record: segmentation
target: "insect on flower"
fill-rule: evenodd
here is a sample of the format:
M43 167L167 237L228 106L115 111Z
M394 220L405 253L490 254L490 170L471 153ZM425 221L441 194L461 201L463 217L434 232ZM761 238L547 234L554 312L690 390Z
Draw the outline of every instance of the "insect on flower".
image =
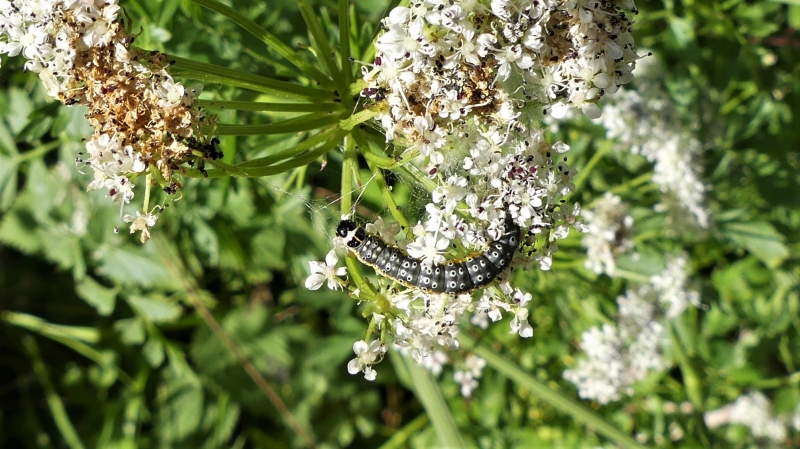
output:
M399 248L388 245L379 237L368 233L351 220L342 220L337 228L337 236L343 239L345 245L361 262L374 268L380 274L409 287L420 289L427 292L457 294L466 292L485 286L508 267L520 242L520 227L507 215L505 222L505 233L498 239L489 243L486 249L459 259L448 261L442 264L433 263L425 264L421 260L413 258Z

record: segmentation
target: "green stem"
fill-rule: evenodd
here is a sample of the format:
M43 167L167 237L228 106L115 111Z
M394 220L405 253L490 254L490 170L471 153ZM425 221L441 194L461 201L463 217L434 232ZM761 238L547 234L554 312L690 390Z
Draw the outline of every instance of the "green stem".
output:
M653 172L648 172L637 177L629 180L611 189L611 192L617 195L635 189L640 186L649 182L652 178Z
M143 210L144 214L149 213L149 204L151 192L152 178L152 174L148 172L146 176L145 187L145 191L143 205Z
M101 366L113 368L125 384L130 385L133 380L110 359L87 343L97 343L101 337L95 328L58 325L44 320L36 316L10 311L0 312L0 319L9 324L23 328L62 344Z
M207 100L199 99L194 101L193 105L206 109L222 109L244 111L250 111L289 112L333 112L342 110L341 104L337 103L286 103L264 102L242 101Z
M671 347L681 371L685 393L696 409L703 410L704 406L703 402L702 385L700 378L692 365L690 360L685 351L681 341L678 336L673 324L669 323L667 327L669 331L672 343Z
M759 380L753 381L751 387L759 390L764 389L768 389L781 387L800 383L800 372L796 372L786 377L766 379Z
M76 431L69 418L63 403L55 389L45 366L34 338L28 335L22 338L22 342L32 362L32 368L38 380L45 392L47 402L52 416L58 429L68 446L73 449L83 449L84 447Z
M340 60L340 64L342 71L344 84L349 85L352 80L352 62L350 61L351 53L350 27L349 20L349 9L348 0L338 0L339 28Z
M98 342L100 338L100 334L95 328L91 327L66 326L51 323L39 317L23 313L8 311L1 311L0 318L7 323L32 331L49 338L57 336L93 344Z
M227 17L263 42L271 49L283 57L310 77L325 86L332 87L333 83L325 74L302 59L299 54L265 29L230 7L214 0L191 0L195 3L219 13Z
M402 172L406 175L410 177L419 184L423 186L428 192L432 192L437 186L436 182L432 179L427 176L419 170L416 166L409 164L403 164L398 166L397 170Z
M394 169L399 165L406 161L400 160L396 160L379 153L380 150L375 150L376 146L368 139L366 134L361 129L357 128L352 130L353 135L354 135L359 143L359 146L363 148L360 153L364 158L381 168L386 169Z
M235 87L239 87L259 92L267 93L286 98L312 99L329 98L331 94L323 90L294 83L276 80L262 76L225 68L217 65L190 60L172 55L168 55L168 59L176 61L174 65L170 67L170 73L174 76L183 76L201 81L208 84L219 83Z
M413 391L425 410L438 439L439 447L448 448L465 448L469 447L459 431L454 418L438 384L431 377L431 373L418 365L410 358L396 353L392 356L398 363L402 363L405 367L412 385L409 386Z
M585 166L580 171L576 176L574 180L574 186L575 184L574 192L580 192L583 186L594 168L607 153L613 148L613 141L606 141L592 156Z
M410 228L407 220L401 211L395 200L389 187L386 182L381 170L368 160L367 161L368 165L373 174L377 185L382 194L385 202L389 209L390 213L401 226L404 232L408 232Z
M358 112L352 115L346 119L340 121L340 126L342 129L351 130L358 125L367 121L377 116L380 112L378 111L365 109Z
M54 149L62 145L64 141L60 138L50 142L37 146L31 150L24 153L19 154L15 157L17 164L31 159L35 159L40 157L48 153Z
M407 447L410 447L410 441L411 437L419 433L429 421L428 417L424 414L420 414L401 429L395 432L379 449L399 449Z
M222 124L218 125L214 128L205 129L201 130L206 133L212 132L217 135L263 135L304 132L325 127L337 123L340 118L336 115L327 115L319 118L317 113L302 116L309 118L303 122L297 119L292 119L274 123L255 125L238 125Z
M329 140L337 135L337 128L331 127L304 140L295 146L275 153L270 155L243 162L235 165L235 167L244 168L259 168L272 165L280 161L294 157L321 143Z
M499 355L496 350L482 346L475 346L475 341L468 335L461 333L458 338L476 355L486 360L487 364L503 375L531 391L533 395L548 404L615 442L622 447L644 449L644 447L628 434L618 429L598 415L566 395L549 387L535 378L511 361Z
M342 169L341 188L341 202L340 206L342 215L350 215L353 205L352 195L354 191L353 187L353 183L357 167L358 167L357 154L355 147L355 141L351 138L346 140L345 145L345 149Z
M307 0L299 0L298 5L305 22L307 25L317 48L316 55L322 62L333 79L334 84L338 87L340 94L343 94L347 85L344 80L342 73L333 57L334 53L328 42L328 41L315 13Z
M369 45L363 56L365 62L369 62L370 60L374 59L376 49L375 45ZM380 16L382 17L388 17L388 13L401 3L402 0L391 0L384 10L385 13ZM376 26L372 37L369 42L373 43L377 40L378 34L384 29L380 26Z
M220 161L207 161L218 170L207 171L207 176L205 176L197 170L185 169L186 176L199 178L204 177L214 178L225 176L254 177L269 176L285 172L298 167L309 164L323 155L338 144L347 132L340 130L338 134L328 142L314 150L276 165L256 168L233 166L225 164Z
M650 281L649 276L639 273L617 268L615 271L615 277L639 283L649 283Z
M348 254L345 260L349 275L354 283L362 292L366 291L373 296L377 294L376 288L364 277L354 256Z

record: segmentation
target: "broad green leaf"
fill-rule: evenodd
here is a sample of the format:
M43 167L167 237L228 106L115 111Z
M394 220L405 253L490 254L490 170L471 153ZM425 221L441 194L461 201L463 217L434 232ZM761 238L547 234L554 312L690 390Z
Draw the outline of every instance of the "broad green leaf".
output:
M35 253L41 250L42 244L37 235L35 222L31 216L14 212L10 212L3 215L0 224L0 242L1 242L24 253L31 254Z
M75 288L78 295L97 310L100 315L107 316L113 312L115 305L116 296L119 292L119 288L106 288L91 277L87 276L80 280Z
M800 0L788 6L788 21L790 26L795 29L800 29Z
M156 340L151 338L147 342L142 349L142 354L151 366L155 368L159 367L163 363L165 356L164 348L162 344Z
M150 322L157 323L167 323L175 321L182 313L182 307L175 303L169 302L164 299L160 299L156 296L152 297L148 297L136 295L133 295L124 297L131 307L138 311L140 315Z
M789 255L789 250L785 244L785 237L781 234L768 222L741 222L737 223L726 223L723 228L723 233L735 242L745 248L771 268L778 267Z
M98 252L99 258L98 272L123 285L131 286L135 285L144 288L160 287L178 291L182 286L180 280L171 275L170 271L152 255L129 246L117 248L107 246Z
M119 332L122 343L129 345L138 345L144 342L146 335L144 325L139 318L130 318L116 321L114 324L114 328Z

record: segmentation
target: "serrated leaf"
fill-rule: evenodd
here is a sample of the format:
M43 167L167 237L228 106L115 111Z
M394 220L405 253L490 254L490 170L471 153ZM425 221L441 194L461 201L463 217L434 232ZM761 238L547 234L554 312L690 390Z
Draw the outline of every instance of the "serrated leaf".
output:
M12 161L12 159L4 156L0 156L0 211L8 210L14 202L17 193L18 171L18 165Z
M81 298L97 310L100 315L107 316L113 312L115 305L116 296L119 291L119 288L106 288L91 277L85 277L76 285L76 291Z
M43 246L43 252L47 259L55 263L62 269L70 269L79 264L83 267L83 256L78 238L72 235L47 229L41 229L37 234L39 239Z
M0 224L0 242L16 249L23 253L32 254L41 250L41 244L35 231L36 227L35 221L29 215L23 215L19 213L10 212L5 214Z
M163 363L165 356L164 348L162 344L155 339L151 338L147 342L142 349L142 354L151 366L155 368L159 366Z
M13 134L18 134L25 126L29 124L29 114L33 111L34 107L30 97L30 93L18 88L12 88L8 90L9 98L9 104L13 105L14 113L10 114L5 117Z
M143 253L140 249L128 247L122 248L107 247L100 253L98 272L124 285L136 285L145 288L151 288L158 287L175 290L181 287L180 280L175 278L166 267L154 258Z
M256 235L251 242L253 250L253 263L259 267L268 269L281 270L286 267L286 261L284 256L285 238L285 234L282 229L271 227L266 227Z
M769 267L773 268L781 264L789 255L789 250L785 244L785 237L781 234L768 222L739 222L737 223L729 223L724 226L723 231L726 236L746 249L752 254L763 262Z
M139 314L149 321L155 323L164 323L171 322L179 318L182 312L182 307L174 303L166 302L168 301L142 296L134 295L125 298L130 306L139 312Z
M15 156L19 154L17 146L9 130L5 124L5 122L0 121L0 153L7 156Z
M179 441L187 438L197 431L204 413L204 397L202 389L196 384L174 376L167 379L164 393L159 396L160 405L159 409L158 430L162 439L166 441Z
M121 340L124 344L133 345L137 345L143 343L145 339L145 330L142 321L137 317L119 320L114 323L114 327L120 334Z

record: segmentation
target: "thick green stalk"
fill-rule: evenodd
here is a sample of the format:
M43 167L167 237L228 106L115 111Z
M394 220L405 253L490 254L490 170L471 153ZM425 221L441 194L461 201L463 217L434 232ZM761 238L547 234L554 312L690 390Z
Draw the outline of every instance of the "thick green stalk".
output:
M59 395L55 389L51 379L47 371L34 338L28 335L22 338L22 342L31 360L33 371L44 391L49 408L55 424L68 446L73 449L83 449L84 447L75 429L70 420L65 407Z
M466 349L471 347L471 351L476 355L485 359L488 365L511 380L531 391L534 396L596 431L598 433L610 439L620 446L628 448L644 449L644 447L628 434L618 429L600 416L564 394L549 387L532 376L513 362L499 355L496 350L481 345L475 346L475 341L463 332L459 337Z
M431 377L431 373L419 366L409 357L403 356L395 352L391 352L391 359L396 370L403 371L405 376L398 374L401 378L406 378L411 385L405 385L414 391L416 397L424 408L439 441L439 447L446 448L460 448L473 447L467 445L456 424L454 418L438 384Z

